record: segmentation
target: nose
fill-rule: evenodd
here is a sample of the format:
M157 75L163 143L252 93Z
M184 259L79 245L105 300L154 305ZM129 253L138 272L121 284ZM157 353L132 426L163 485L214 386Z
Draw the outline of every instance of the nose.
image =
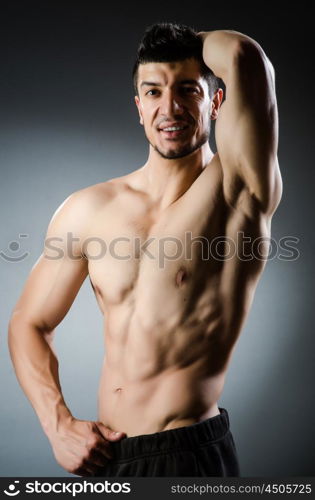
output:
M172 116L176 114L181 114L184 110L183 106L180 100L180 98L174 91L170 90L164 92L164 94L160 103L160 112L165 115L168 116Z

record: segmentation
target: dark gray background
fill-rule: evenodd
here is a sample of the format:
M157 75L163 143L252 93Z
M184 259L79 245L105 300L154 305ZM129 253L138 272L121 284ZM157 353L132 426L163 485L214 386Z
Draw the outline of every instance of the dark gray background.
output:
M229 411L243 476L299 476L314 475L314 390L313 267L311 263L314 250L313 224L314 154L311 65L313 60L313 36L312 17L306 3L300 2L291 7L279 8L276 2L261 3L194 1L160 1L115 3L105 8L105 2L1 2L2 36L0 134L1 180L1 359L0 476L49 476L68 475L55 462L50 446L30 405L17 383L7 349L7 322L27 276L40 254L47 225L55 210L69 194L81 188L134 170L146 162L148 149L134 104L131 71L137 45L146 26L158 21L184 22L199 30L232 29L245 33L259 42L275 67L280 126L279 159L284 185L283 198L272 223L272 236L277 241L288 234L299 238L299 258L294 261L274 259L269 262L258 286L253 306L230 365L224 392L219 404ZM70 311L58 329L56 343L65 398L74 415L82 419L96 419L96 397L102 357L102 319L87 279ZM8 262L7 257L17 258L25 252L30 254L16 263ZM18 242L20 248L8 247L12 242Z

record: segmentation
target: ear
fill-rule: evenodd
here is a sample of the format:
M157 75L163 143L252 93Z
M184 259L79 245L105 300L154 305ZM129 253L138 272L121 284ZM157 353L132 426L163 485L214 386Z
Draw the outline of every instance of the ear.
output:
M140 124L144 125L143 124L143 121L141 109L141 105L140 100L138 96L135 96L135 101L138 111L140 119Z
M223 90L220 88L218 88L213 97L211 103L211 119L213 120L217 119L219 113L219 109L221 105L223 98Z

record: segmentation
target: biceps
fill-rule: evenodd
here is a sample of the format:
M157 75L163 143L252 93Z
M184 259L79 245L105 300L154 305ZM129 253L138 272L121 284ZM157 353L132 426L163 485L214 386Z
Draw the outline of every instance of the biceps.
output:
M276 171L278 139L278 115L274 87L274 77L268 63L261 57L250 64L251 59L243 59L231 70L227 84L227 97L219 112L216 125L216 142L225 177L225 185L228 190L235 182L235 177L241 181L239 185L245 185L251 193L255 195L258 200L265 203L268 199L272 190Z
M49 259L42 254L33 268L27 280L21 295L15 307L13 314L18 314L32 324L40 328L44 331L52 331L62 320L70 308L82 284L88 273L87 262L85 258L77 259L71 259L67 257L60 258L55 260Z

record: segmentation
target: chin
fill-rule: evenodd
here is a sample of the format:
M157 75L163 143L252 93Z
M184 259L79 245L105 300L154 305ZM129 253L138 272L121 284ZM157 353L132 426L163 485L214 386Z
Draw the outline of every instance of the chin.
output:
M187 144L177 148L164 150L159 148L158 146L154 146L154 148L163 158L170 159L176 159L188 156L189 155L196 151L201 146L198 144L194 145L190 144Z
M181 151L175 150L167 151L163 152L157 149L156 148L157 151L163 158L168 159L177 159L188 156L188 155L192 153L194 151L188 150L179 150Z

